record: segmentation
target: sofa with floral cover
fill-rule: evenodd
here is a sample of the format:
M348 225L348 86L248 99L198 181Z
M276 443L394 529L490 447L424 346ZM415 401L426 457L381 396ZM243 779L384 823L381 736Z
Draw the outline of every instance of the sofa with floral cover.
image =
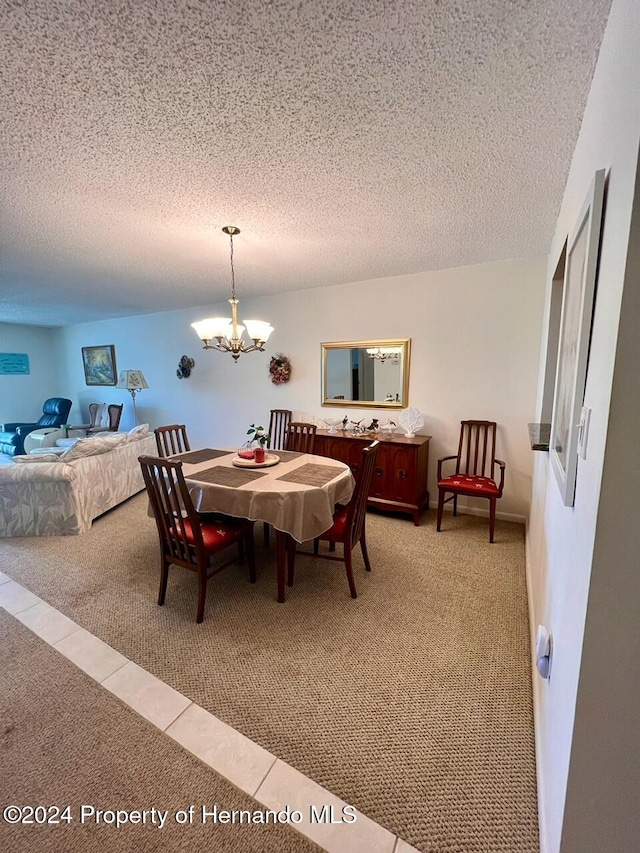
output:
M143 489L144 485L138 458L143 455L156 455L155 436L149 433L148 425L142 425L127 433L114 433L80 440L59 456L46 455L14 457L11 462L0 466L0 536L7 537L79 534L89 530L93 520Z

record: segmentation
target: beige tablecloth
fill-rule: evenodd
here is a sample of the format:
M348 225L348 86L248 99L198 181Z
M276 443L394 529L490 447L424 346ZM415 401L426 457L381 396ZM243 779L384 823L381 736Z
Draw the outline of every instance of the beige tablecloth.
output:
M309 454L296 455L283 453L282 461L271 467L254 469L236 468L231 461L236 455L236 450L193 464L187 462L189 454L171 457L175 460L183 459L183 469L188 488L197 512L220 512L236 517L269 522L278 530L288 533L298 542L310 540L327 530L332 524L335 504L348 502L354 490L354 479L348 466L336 460ZM232 472L257 474L251 478L235 477ZM202 479L197 478L201 471Z

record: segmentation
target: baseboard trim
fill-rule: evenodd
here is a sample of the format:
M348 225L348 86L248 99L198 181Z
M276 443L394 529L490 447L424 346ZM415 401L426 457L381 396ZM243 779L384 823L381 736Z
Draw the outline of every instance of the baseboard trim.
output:
M458 503L458 514L468 515L480 517L489 518L489 510L478 507L470 507ZM526 524L526 516L517 514L496 511L496 519L522 524ZM444 511L450 513L454 512L452 506L445 505Z
M536 776L540 853L550 853L546 835L545 808L545 795L543 777L540 761L541 749L540 716L540 701L538 677L534 659L535 637L537 626L536 614L534 612L532 588L530 546L529 548L529 529L528 518L525 522L525 572L530 638L530 648L533 710Z

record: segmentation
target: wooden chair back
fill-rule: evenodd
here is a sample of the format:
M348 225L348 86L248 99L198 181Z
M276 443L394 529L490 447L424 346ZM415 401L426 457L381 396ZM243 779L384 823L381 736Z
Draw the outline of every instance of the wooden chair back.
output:
M358 470L354 492L348 504L338 508L334 515L334 523L330 529L314 539L314 556L328 560L336 560L344 562L350 590L352 598L356 598L357 594L352 565L352 551L356 544L360 544L366 571L372 571L367 551L365 529L367 501L370 489L373 472L380 443L376 440L363 449L361 463ZM330 542L329 551L335 551L335 543L340 541L343 545L342 556L331 554L319 554L319 542L324 539ZM294 546L289 560L288 577L289 586L293 585L294 569L293 555L305 551L297 551Z
M89 404L90 424L86 429L87 433L105 431L117 431L120 421L123 409L123 404L110 404L107 406L108 418L108 425L102 425L98 423L98 419L101 415L102 411L102 404L96 403Z
M313 453L317 428L315 424L300 422L290 422L288 430L285 450L295 451L305 453Z
M376 440L363 449L361 464L357 474L355 489L348 505L346 528L351 530L351 546L353 547L361 538L364 526L368 498L376 459L380 442Z
M167 459L143 456L139 459L146 488L156 523L163 551L170 561L179 565L197 568L199 564L207 560L201 528L201 521L195 509L186 485L182 469L182 462L173 462Z
M108 407L109 424L108 431L117 431L119 426L123 410L123 404L110 404Z
M95 428L101 404L97 403L89 403L89 409L90 421L89 428Z
M270 437L269 445L270 449L285 449L287 439L287 435L292 415L292 410L274 409L270 413L270 419L268 433Z
M456 468L456 474L460 474L492 478L495 459L496 435L497 422L471 420L461 421L461 427Z
M154 430L159 457L166 457L189 451L191 450L186 430L186 425L182 424L175 424L158 427Z

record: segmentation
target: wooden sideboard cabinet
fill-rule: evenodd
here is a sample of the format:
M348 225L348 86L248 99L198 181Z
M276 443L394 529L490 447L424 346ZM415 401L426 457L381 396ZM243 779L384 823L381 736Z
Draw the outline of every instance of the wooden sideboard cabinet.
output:
M390 439L368 436L355 436L347 432L331 434L328 430L318 429L313 453L333 458L348 464L355 474L361 463L362 449L377 438L380 443L368 501L369 506L387 510L412 514L415 525L419 524L420 515L429 505L429 495L427 483L428 460L430 436L417 436L409 439L399 435Z

